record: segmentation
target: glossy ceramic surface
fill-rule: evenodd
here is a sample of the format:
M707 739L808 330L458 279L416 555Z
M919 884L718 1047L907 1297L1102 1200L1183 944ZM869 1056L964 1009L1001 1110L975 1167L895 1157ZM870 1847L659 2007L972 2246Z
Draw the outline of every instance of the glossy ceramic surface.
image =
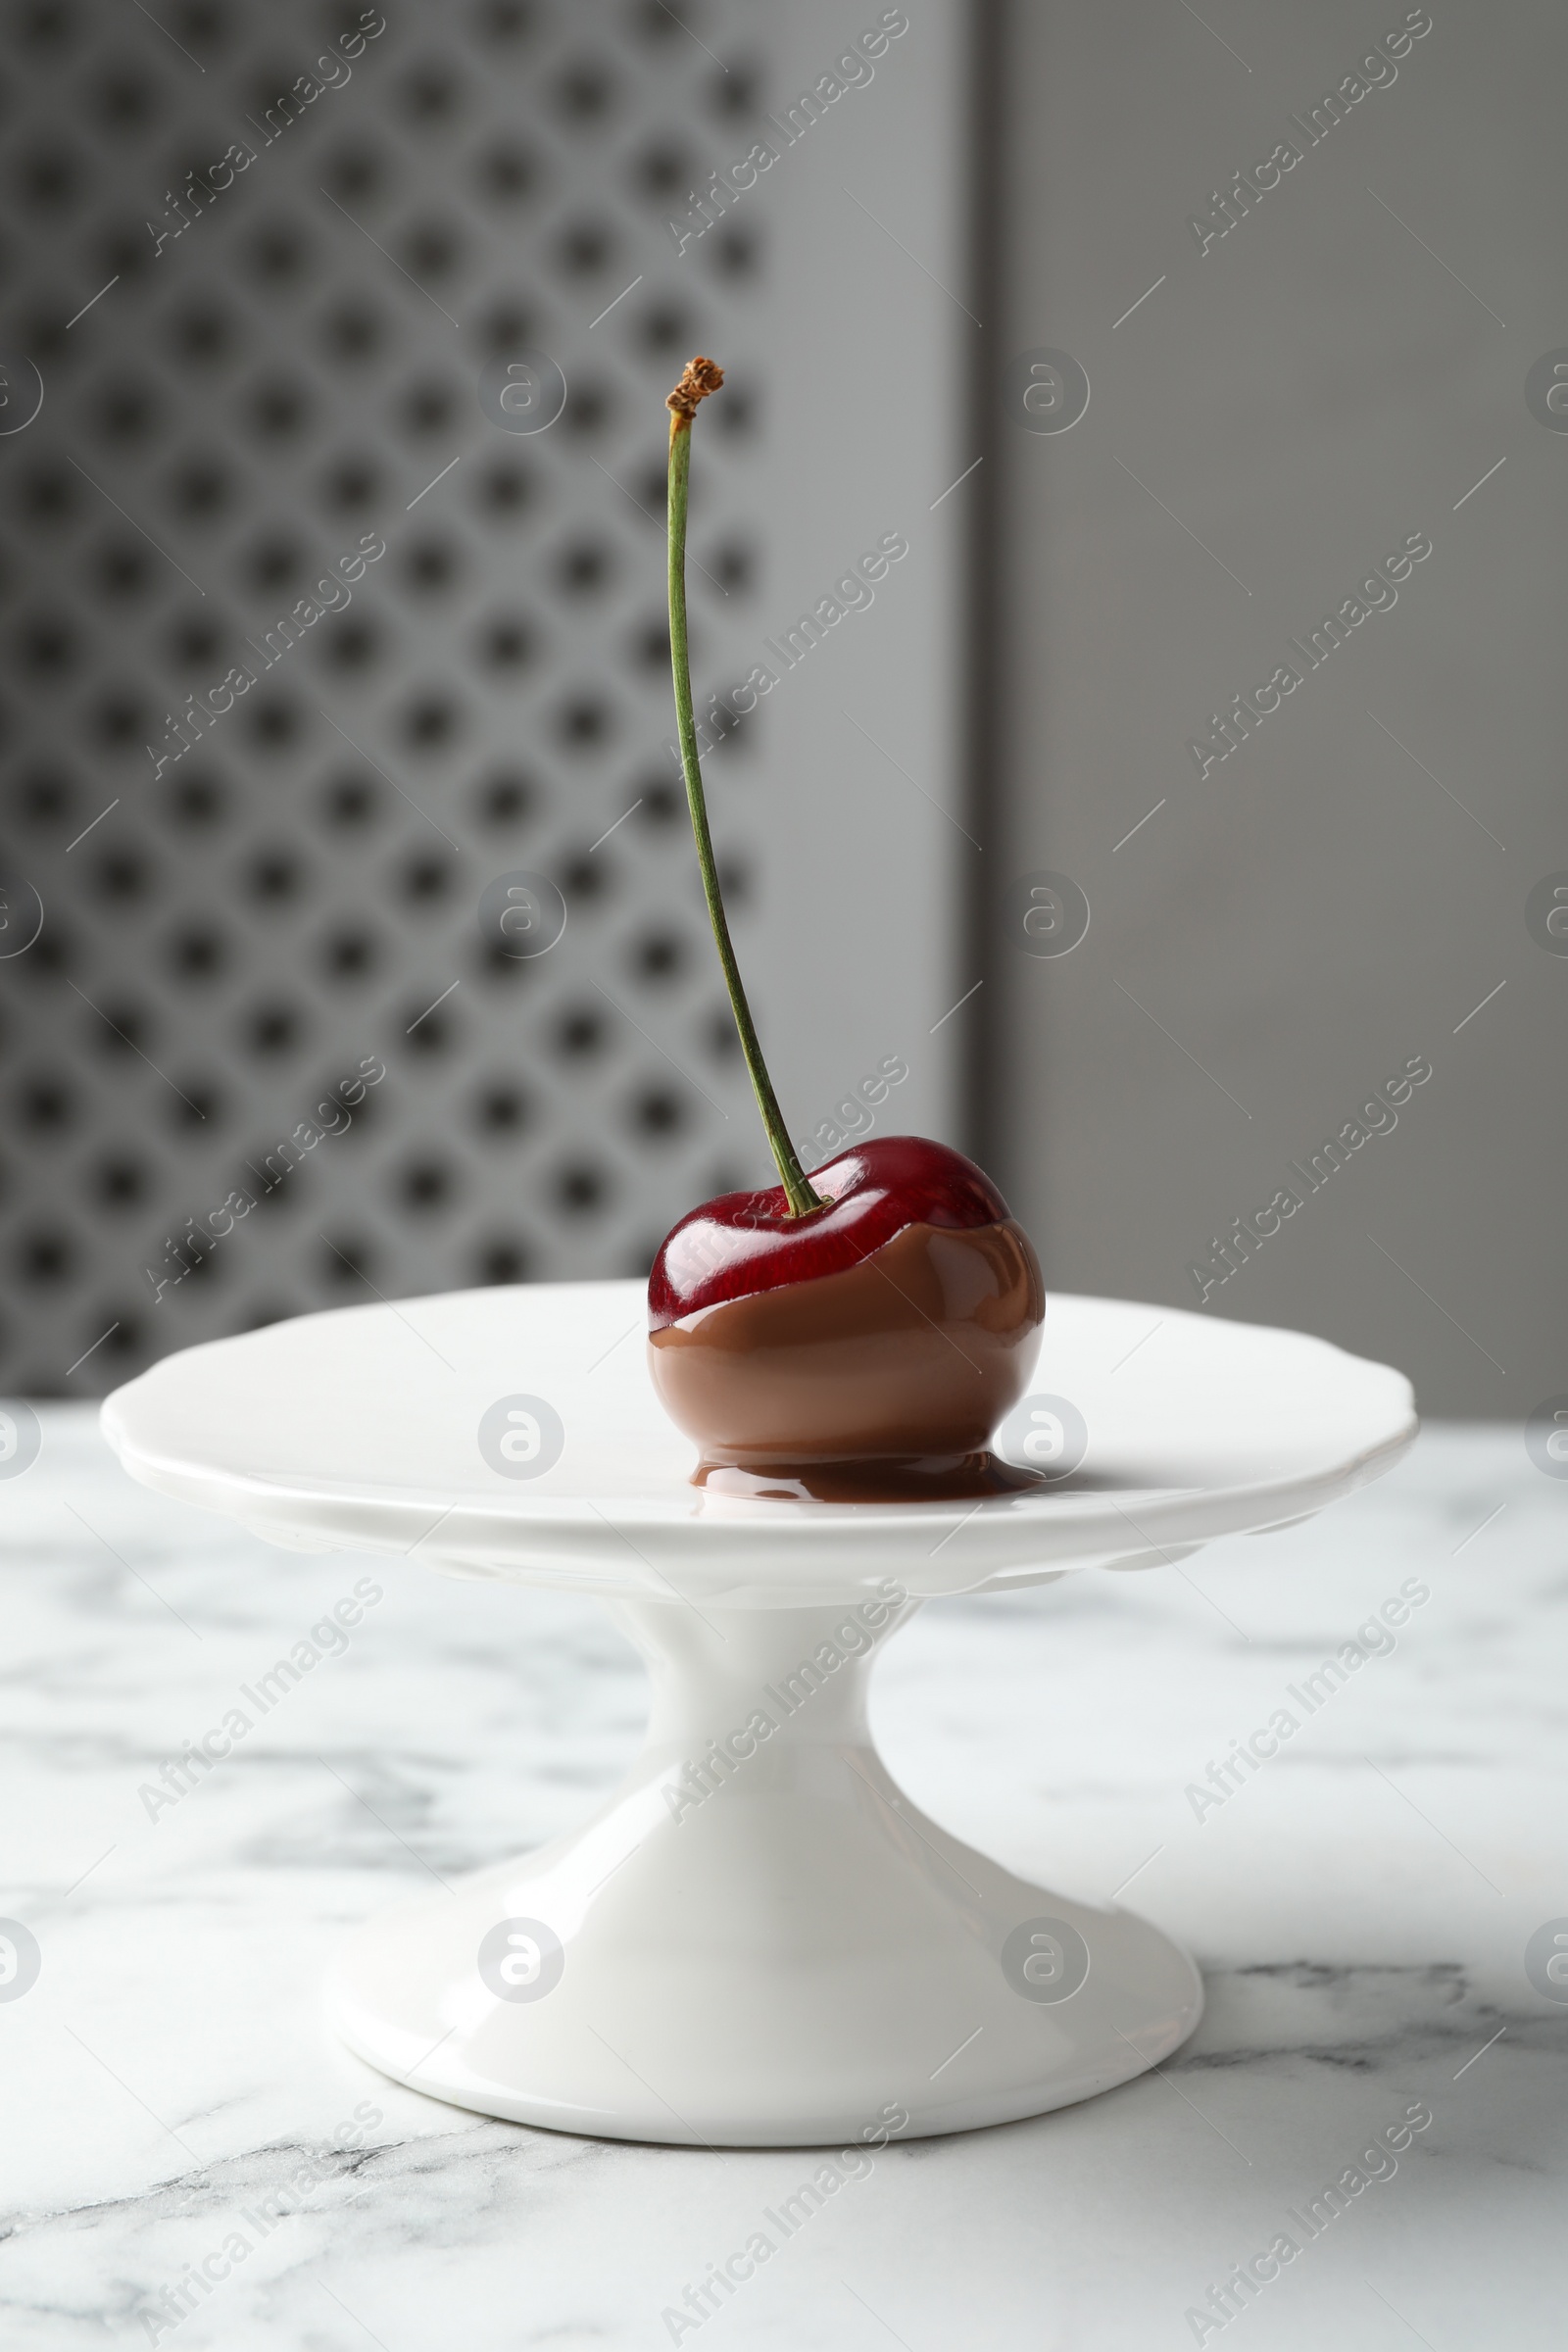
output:
M287 1547L398 1552L448 1572L577 1586L603 1594L651 1666L655 1700L645 1750L622 1788L584 1829L373 1920L350 1941L332 1977L331 2012L349 2043L393 2078L481 2112L606 2136L710 2144L813 2144L948 2132L1042 2112L1125 2081L1179 2046L1200 2016L1201 1985L1187 1956L1144 1921L1026 1883L960 1842L908 1803L881 1767L865 1726L865 1690L877 1648L928 1595L1046 1580L1078 1565L1157 1565L1214 1537L1298 1519L1389 1467L1415 1435L1408 1386L1398 1375L1297 1336L1108 1301L1052 1299L1034 1400L1055 1433L1083 1425L1083 1459L1054 1490L976 1505L852 1506L736 1501L692 1490L688 1446L661 1416L644 1369L640 1285L600 1284L478 1293L315 1316L172 1357L109 1399L103 1427L127 1469L149 1486L228 1514ZM1043 1421L1025 1410L1016 1435L1022 1455Z

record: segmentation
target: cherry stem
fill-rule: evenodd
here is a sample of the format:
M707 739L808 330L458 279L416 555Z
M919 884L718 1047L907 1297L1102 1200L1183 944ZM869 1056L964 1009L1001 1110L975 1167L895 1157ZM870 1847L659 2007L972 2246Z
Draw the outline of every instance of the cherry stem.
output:
M693 399L688 409L672 409L669 433L668 473L668 594L669 631L679 749L705 898L733 1014L758 1105L791 1213L798 1216L823 1205L822 1199L811 1187L790 1139L756 1031L728 929L709 823L697 743L690 677L685 586L685 553L692 415L697 402Z

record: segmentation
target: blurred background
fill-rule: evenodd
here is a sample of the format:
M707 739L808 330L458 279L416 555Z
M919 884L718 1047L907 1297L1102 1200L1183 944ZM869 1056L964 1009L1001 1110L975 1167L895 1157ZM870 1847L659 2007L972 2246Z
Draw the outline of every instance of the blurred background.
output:
M480 1283L641 1273L664 1229L702 1196L769 1175L704 919L671 735L662 572L663 394L696 349L729 371L695 434L691 590L697 702L711 712L710 799L738 941L781 1095L809 1163L863 1132L932 1131L982 1156L1037 1238L1051 1284L1307 1329L1408 1369L1427 1411L1523 1419L1563 1383L1554 1212L1564 1158L1560 1020L1568 899L1557 647L1568 419L1553 114L1568 27L1543 6L1265 12L1239 5L760 7L491 0L437 9L32 1L4 10L1 384L0 1383L8 1392L93 1396L173 1348L310 1308Z

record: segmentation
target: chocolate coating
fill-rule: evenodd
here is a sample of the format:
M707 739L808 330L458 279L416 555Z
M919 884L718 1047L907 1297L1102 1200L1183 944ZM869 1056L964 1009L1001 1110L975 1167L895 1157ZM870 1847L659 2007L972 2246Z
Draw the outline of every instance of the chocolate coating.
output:
M850 1268L705 1307L650 1332L650 1371L664 1408L701 1450L693 1483L738 1494L799 1495L834 1501L899 1501L991 1494L1032 1488L1040 1480L999 1462L987 1450L993 1430L1025 1393L1038 1351L1046 1299L1040 1266L1023 1228L1010 1218L959 1230L914 1222Z

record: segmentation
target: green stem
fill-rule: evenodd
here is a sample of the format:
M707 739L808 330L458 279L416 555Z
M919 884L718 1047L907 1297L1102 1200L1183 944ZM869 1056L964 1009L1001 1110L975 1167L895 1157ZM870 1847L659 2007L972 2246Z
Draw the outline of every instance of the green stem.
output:
M792 1215L802 1215L823 1204L805 1174L787 1130L757 1035L729 933L712 848L697 744L690 680L685 587L685 555L691 430L691 417L671 415L668 467L668 599L670 643L679 748L704 893L735 1021L753 1089Z

